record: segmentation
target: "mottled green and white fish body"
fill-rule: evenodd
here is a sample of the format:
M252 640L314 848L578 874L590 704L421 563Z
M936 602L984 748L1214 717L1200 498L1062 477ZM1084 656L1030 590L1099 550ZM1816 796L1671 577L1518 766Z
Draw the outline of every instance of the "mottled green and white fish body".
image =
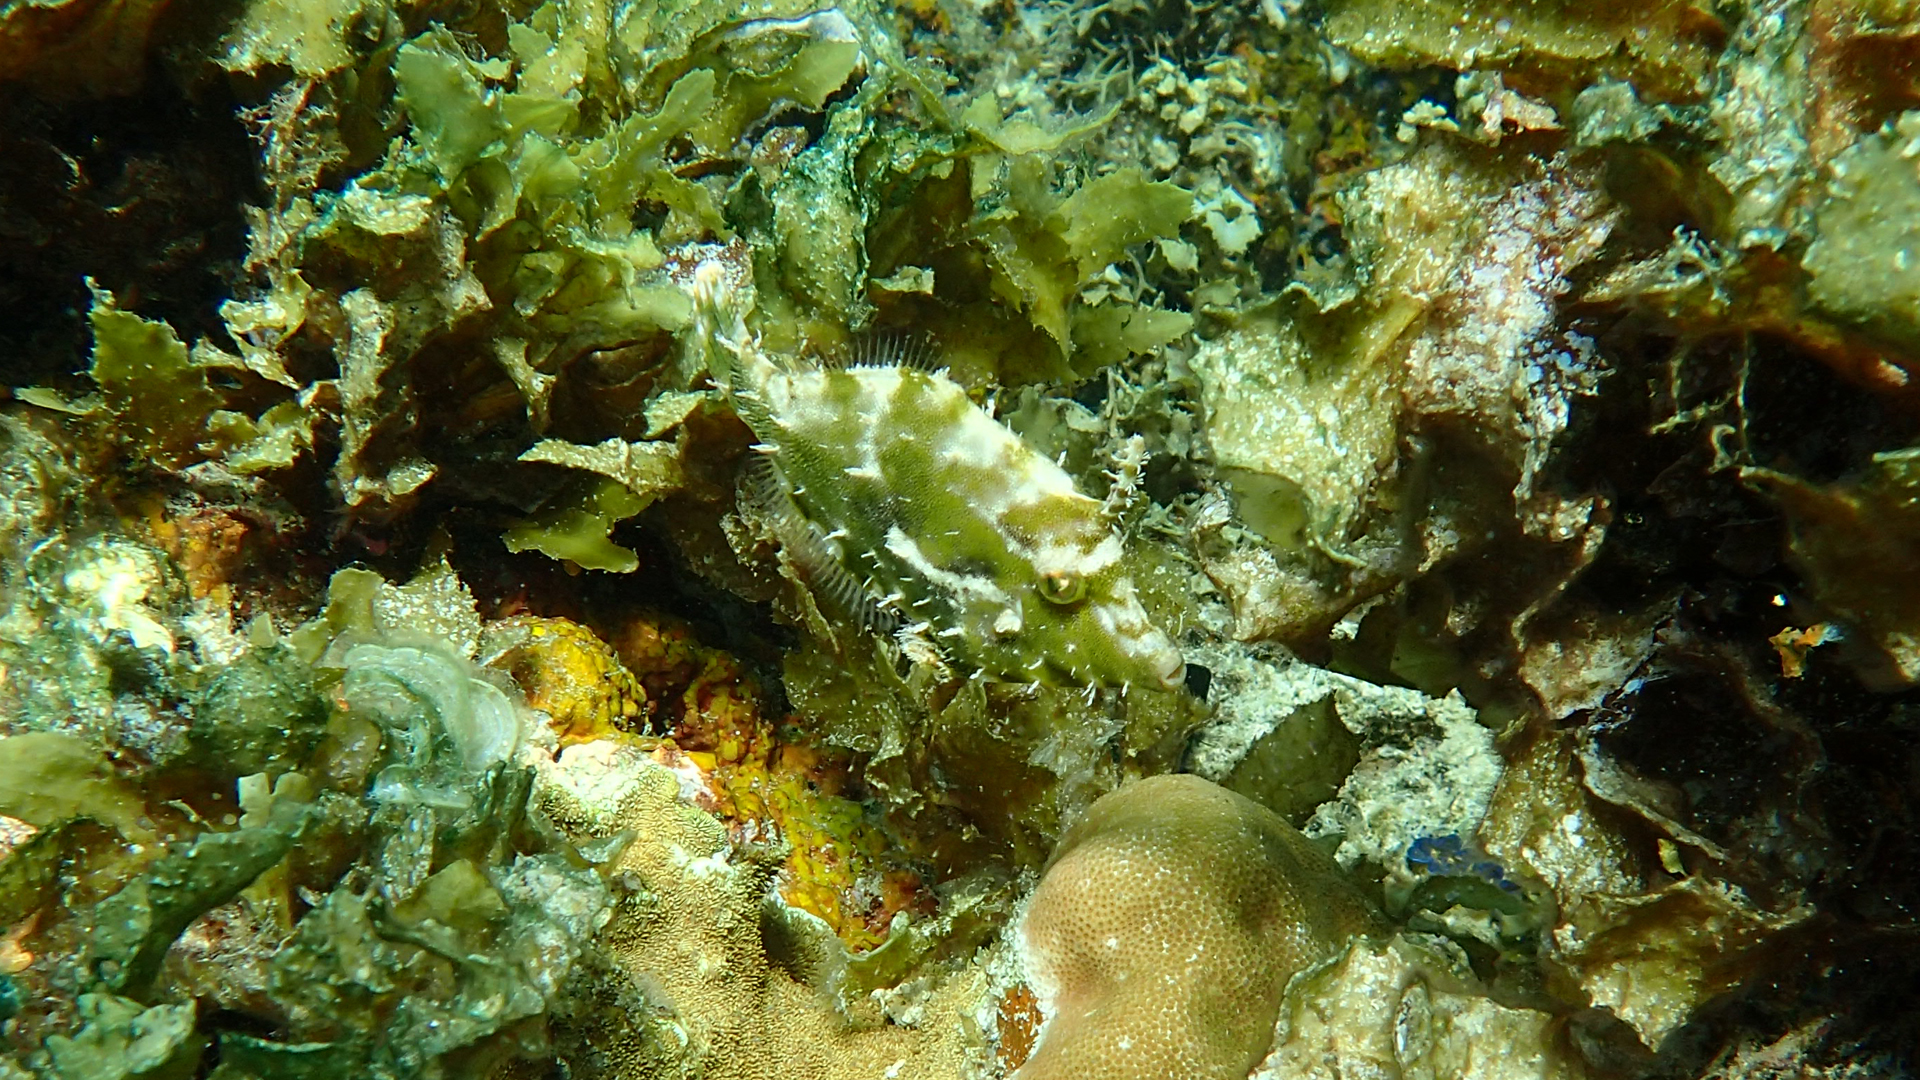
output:
M729 376L736 409L760 441L762 498L787 525L781 540L818 569L815 591L866 614L867 625L932 642L943 655L991 679L1082 685L1176 687L1184 680L1184 664L1172 639L1149 620L1127 572L1126 548L1106 505L1078 491L1066 471L998 423L945 374L905 357L881 355L843 366L776 364L740 331L718 335L734 362Z

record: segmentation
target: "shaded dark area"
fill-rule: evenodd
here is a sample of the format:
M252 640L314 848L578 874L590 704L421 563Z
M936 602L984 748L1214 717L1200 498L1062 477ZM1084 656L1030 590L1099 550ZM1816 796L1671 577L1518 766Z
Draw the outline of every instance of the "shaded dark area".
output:
M1569 601L1618 612L1645 610L1656 645L1639 671L1597 710L1570 718L1593 731L1596 744L1639 781L1661 812L1723 847L1728 876L1777 895L1801 891L1817 914L1738 995L1706 1011L1647 1069L1682 1076L1778 1041L1812 1066L1854 1064L1895 1076L1920 1049L1920 882L1911 871L1920 857L1919 692L1880 693L1863 681L1858 652L1840 638L1803 655L1792 651L1790 634L1826 616L1790 565L1790 533L1776 504L1740 479L1736 463L1715 461L1714 436L1736 452L1740 444L1714 423L1738 426L1749 461L1824 484L1852 479L1868 466L1873 454L1912 443L1914 418L1782 342L1758 337L1696 343L1680 378L1671 379L1663 341L1638 339L1620 376L1631 386L1680 386L1680 401L1665 393L1612 393L1600 402L1596 427L1637 433L1695 404L1720 402L1698 420L1657 435L1610 439L1607 453L1580 456L1588 481L1614 498L1617 516L1598 558L1570 590Z
M187 343L205 335L225 343L217 305L240 290L247 232L243 206L260 202L255 147L235 113L235 103L217 95L192 100L164 78L154 77L139 95L49 103L16 84L0 84L0 308L10 315L0 327L0 369L10 385L24 385L84 370L89 353L87 274L116 296L122 308L171 323Z
M1869 1075L1904 1075L1920 1046L1920 792L1920 691L1884 692L1880 651L1821 600L1823 583L1802 580L1793 524L1780 503L1741 468L1770 469L1824 489L1848 490L1874 469L1874 455L1912 445L1920 430L1914 416L1777 336L1731 333L1684 339L1657 323L1618 313L1594 327L1613 367L1600 394L1576 411L1551 480L1560 491L1597 493L1605 499L1605 538L1586 566L1499 521L1481 546L1418 578L1367 616L1354 640L1334 645L1332 667L1372 680L1440 693L1458 687L1488 720L1564 728L1589 743L1616 774L1589 784L1641 827L1660 819L1698 839L1687 851L1773 911L1807 903L1813 913L1739 990L1704 1010L1652 1055L1622 1025L1582 1022L1588 1062L1607 1076L1755 1075L1776 1043L1784 1059L1811 1067L1864 1067ZM1555 721L1526 665L1530 645L1603 632L1645 653L1598 702ZM1456 445L1430 486L1432 505L1469 508L1501 500L1505 474L1483 475ZM1550 598L1517 642L1510 627L1534 597ZM1858 574L1882 573L1862 560Z
M1920 1026L1914 1023L1915 1002L1920 999L1920 939L1911 926L1868 930L1824 919L1786 942L1743 993L1709 1007L1676 1038L1677 1050L1668 1059L1691 1060L1685 1073L1670 1066L1661 1071L1668 1075L1695 1075L1712 1066L1716 1075L1746 1076L1807 1075L1806 1069L1834 1070L1831 1075L1909 1077L1920 1056Z

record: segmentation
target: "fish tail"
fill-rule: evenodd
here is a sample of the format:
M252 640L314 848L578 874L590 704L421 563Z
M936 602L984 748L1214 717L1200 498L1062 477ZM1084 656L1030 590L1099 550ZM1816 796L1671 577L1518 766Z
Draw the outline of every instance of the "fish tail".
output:
M694 321L691 347L704 353L705 364L718 385L730 396L750 395L776 369L746 325L746 316L752 298L730 279L727 268L716 260L703 263L693 271L690 287Z

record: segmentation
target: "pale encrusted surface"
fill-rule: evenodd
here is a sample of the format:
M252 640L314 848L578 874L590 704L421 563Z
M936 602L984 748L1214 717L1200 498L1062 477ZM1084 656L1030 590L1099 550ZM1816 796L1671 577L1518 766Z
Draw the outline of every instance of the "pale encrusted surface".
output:
M610 869L615 882L628 890L602 937L611 960L610 975L590 998L625 1015L601 1037L592 1031L602 1020L589 1010L577 1015L609 1075L628 1080L652 1076L699 1077L715 1080L837 1080L854 1077L942 1080L979 1074L985 1040L971 1014L986 987L985 975L973 970L930 981L908 1017L896 1011L892 1022L851 1020L836 1009L827 990L802 984L770 959L762 925L774 867L734 848L717 819L682 802L677 775L632 750L601 743L569 748L546 774L544 804L562 826L584 840L631 830L636 838Z
M1584 1073L1558 1046L1560 1023L1551 1013L1500 1004L1473 990L1464 959L1440 940L1404 934L1383 942L1360 942L1335 961L1296 980L1281 1016L1277 1047L1252 1075L1251 1080L1339 1080L1382 1077L1470 1077L1476 1080L1574 1080Z
M1340 836L1337 857L1349 867L1365 857L1385 866L1401 857L1416 838L1466 830L1481 817L1503 767L1491 732L1477 721L1457 692L1437 701L1403 689L1355 682L1335 695L1342 721L1375 748L1355 767L1336 798L1321 807L1306 828L1309 836ZM1380 721L1398 722L1384 731Z

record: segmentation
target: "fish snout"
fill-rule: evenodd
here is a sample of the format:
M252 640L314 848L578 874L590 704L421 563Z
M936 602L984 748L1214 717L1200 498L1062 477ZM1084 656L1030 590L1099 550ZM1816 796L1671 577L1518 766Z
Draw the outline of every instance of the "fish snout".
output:
M1157 669L1156 676L1162 689L1171 690L1183 687L1188 670L1183 658L1176 649L1169 649L1167 655Z

